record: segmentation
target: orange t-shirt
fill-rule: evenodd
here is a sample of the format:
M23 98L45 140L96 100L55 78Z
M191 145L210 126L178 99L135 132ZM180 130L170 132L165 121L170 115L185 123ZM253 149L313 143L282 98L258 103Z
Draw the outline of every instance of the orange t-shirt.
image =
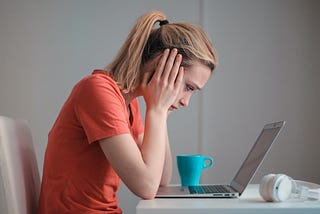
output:
M48 136L48 143L45 156L38 214L47 214L79 213L83 214L121 213L118 203L116 192L120 184L120 179L108 161L99 145L98 140L117 135L127 133L131 133L135 141L138 142L138 135L143 133L143 126L139 108L138 99L135 99L130 103L133 119L130 123L124 98L114 80L109 77L106 72L95 70L93 74L81 80L73 89L69 97L65 103Z

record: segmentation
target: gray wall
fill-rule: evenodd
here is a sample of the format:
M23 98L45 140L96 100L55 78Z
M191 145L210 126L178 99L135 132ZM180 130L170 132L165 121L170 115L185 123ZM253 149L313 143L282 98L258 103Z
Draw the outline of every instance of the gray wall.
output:
M188 108L172 114L169 120L170 138L174 155L181 153L201 153L213 156L217 162L214 168L203 173L202 183L230 181L256 138L264 123L280 120L287 120L286 127L254 178L254 182L259 182L262 175L271 172L281 172L286 173L297 179L307 179L320 184L320 172L317 165L318 152L320 149L318 136L320 115L318 111L320 107L319 67L320 31L318 27L320 3L315 0L221 0L217 1L201 0L148 1L58 0L54 1L24 0L0 0L0 114L27 119L32 129L40 171L42 172L43 159L48 133L62 105L74 84L93 70L105 66L115 55L137 17L152 9L159 9L167 14L169 21L189 21L203 25L213 41L218 53L220 65L202 92L195 95ZM138 200L123 185L120 191L120 202L126 213L133 213ZM176 166L172 183L179 182Z

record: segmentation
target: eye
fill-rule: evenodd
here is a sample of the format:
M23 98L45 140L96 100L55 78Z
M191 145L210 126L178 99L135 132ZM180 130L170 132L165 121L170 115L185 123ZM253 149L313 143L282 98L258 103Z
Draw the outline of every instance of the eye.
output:
M194 91L195 90L193 86L187 84L186 87L186 91Z

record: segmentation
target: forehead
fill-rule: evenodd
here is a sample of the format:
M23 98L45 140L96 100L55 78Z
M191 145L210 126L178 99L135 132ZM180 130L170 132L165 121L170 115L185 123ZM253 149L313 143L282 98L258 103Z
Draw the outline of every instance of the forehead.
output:
M209 67L198 62L196 62L192 64L192 65L185 68L184 79L187 82L196 84L199 88L203 88L206 83L211 75L211 70Z

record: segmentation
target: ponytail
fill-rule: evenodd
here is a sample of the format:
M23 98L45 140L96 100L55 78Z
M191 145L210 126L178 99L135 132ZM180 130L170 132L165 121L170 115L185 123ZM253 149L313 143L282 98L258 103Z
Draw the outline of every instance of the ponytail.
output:
M144 48L148 40L150 34L156 22L166 20L166 15L159 11L152 11L140 17L131 31L114 60L108 65L105 69L109 71L111 76L116 82L120 88L125 94L131 91L136 87L140 80L140 73Z
M218 63L215 51L211 43L204 32L200 27L190 23L168 23L164 14L159 11L152 11L140 17L128 36L126 40L113 62L105 68L116 82L124 94L134 90L137 87L141 80L142 74L142 66L150 60L154 58L161 53L167 48L171 49L175 47L182 56L182 66L186 67L191 66L196 62L198 62L209 67L213 71ZM155 22L159 22L160 26L159 28L154 28Z

